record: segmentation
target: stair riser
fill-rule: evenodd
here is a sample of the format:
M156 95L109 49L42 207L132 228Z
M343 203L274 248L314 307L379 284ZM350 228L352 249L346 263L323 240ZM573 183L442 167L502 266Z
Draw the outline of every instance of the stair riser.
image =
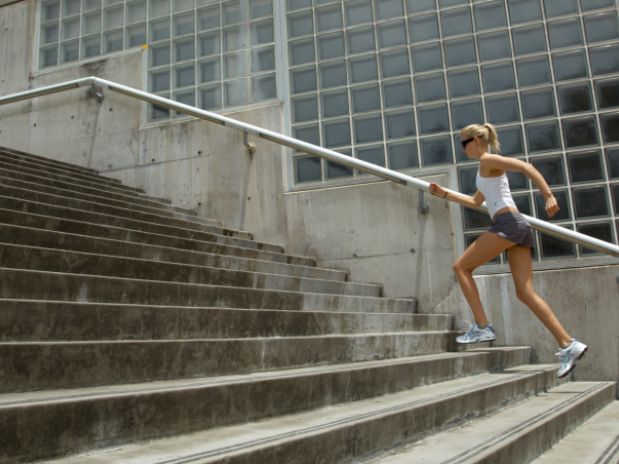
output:
M189 252L199 252L230 256L245 259L252 259L303 266L309 269L315 264L313 260L305 258L284 255L267 251L240 247L196 239L177 237L146 232L135 229L112 227L97 224L75 221L14 210L0 209L0 223L22 227L45 229L49 230L48 235L54 232L109 239L146 245L153 245L180 249ZM19 240L26 241L28 237L17 237L11 236L11 231L7 228L8 234L2 235L10 243L23 243ZM346 272L327 270L332 274L339 274L340 278L326 277L332 280L345 280ZM54 243L59 243L52 239L46 238L43 243L50 247ZM29 203L26 207L30 210L38 210L43 209ZM322 274L316 275L309 274L308 277L322 278ZM77 242L72 238L71 244L79 243L84 246L83 242ZM40 231L36 237L42 236ZM4 200L0 199L0 205Z
M291 336L309 336L343 334L360 334L411 331L436 331L451 330L452 318L446 315L396 314L356 314L254 310L234 310L213 308L124 306L13 301L0 301L0 341L158 340L209 338L278 337ZM506 359L512 365L525 364L529 359L516 362Z
M49 166L61 168L83 174L91 174L89 175L97 174L97 171L93 169L72 164L49 158L47 158L4 147L0 149L0 156L9 159L21 159L38 163L43 166L49 165Z
M0 392L8 392L81 387L234 374L239 374L287 368L305 367L317 364L365 361L445 352L453 333L421 332L408 334L343 336L284 339L246 339L149 342L123 342L36 344L0 344L0 364L3 375Z
M120 303L154 305L260 309L319 310L350 312L394 312L415 313L415 302L411 300L396 300L367 297L357 297L342 295L304 293L192 284L187 284L70 274L65 274L7 269L0 269L0 298L32 300L103 303Z
M258 274L250 272L175 264L157 261L150 261L119 257L113 257L62 250L55 250L0 243L0 261L5 268L26 269L53 272L93 275L173 282L216 285L287 291L378 297L381 291L379 286L336 281L309 279L299 277L270 274Z
M90 400L40 405L17 406L0 410L0 448L5 451L0 460L18 457L29 459L73 453L98 447L120 445L131 441L146 440L267 418L392 393L419 386L484 372L487 366L487 356L479 354L471 356L321 374L171 391L156 392L124 397L112 396Z

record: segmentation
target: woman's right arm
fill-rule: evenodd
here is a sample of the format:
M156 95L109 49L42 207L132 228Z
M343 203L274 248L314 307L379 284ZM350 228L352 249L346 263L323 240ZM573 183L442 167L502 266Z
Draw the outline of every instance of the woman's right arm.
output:
M478 190L474 196L465 195L457 192L448 191L444 189L439 185L435 183L431 183L429 187L430 193L441 198L445 198L460 204L466 207L474 208L478 207L482 204L484 200L484 196Z

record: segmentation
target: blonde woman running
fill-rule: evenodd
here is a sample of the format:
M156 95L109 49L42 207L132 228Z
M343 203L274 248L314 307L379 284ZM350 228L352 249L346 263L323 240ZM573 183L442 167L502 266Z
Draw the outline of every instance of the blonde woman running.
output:
M528 163L489 152L489 147L497 154L500 147L495 128L490 124L473 124L461 129L461 142L466 157L480 161L476 181L477 191L473 197L449 192L433 182L430 186L430 192L437 196L450 199L468 207L479 207L485 200L492 222L491 227L469 246L456 261L453 268L463 293L473 313L475 321L466 333L456 338L457 343L471 343L496 340L495 332L488 320L481 303L477 287L472 274L475 269L508 249L508 259L518 298L529 307L554 336L560 346L557 356L561 365L556 375L563 377L571 372L577 360L581 358L588 347L570 336L547 304L533 289L531 250L533 246L533 233L530 225L518 210L510 192L506 171L513 171L522 173L535 183L544 197L546 214L551 218L560 210L557 202L540 172Z

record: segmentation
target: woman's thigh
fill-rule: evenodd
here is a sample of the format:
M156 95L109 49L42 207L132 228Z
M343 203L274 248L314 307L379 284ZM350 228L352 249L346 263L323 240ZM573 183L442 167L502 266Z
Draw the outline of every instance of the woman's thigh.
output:
M458 259L454 265L456 268L469 271L473 270L489 261L505 250L515 246L517 244L502 237L495 233L489 232L484 232L470 245Z

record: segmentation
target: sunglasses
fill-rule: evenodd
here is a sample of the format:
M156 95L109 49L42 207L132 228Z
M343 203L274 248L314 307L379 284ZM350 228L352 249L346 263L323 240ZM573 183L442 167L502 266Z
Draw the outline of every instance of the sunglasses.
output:
M474 140L476 138L474 137L461 141L462 147L464 149L466 148L467 144Z

